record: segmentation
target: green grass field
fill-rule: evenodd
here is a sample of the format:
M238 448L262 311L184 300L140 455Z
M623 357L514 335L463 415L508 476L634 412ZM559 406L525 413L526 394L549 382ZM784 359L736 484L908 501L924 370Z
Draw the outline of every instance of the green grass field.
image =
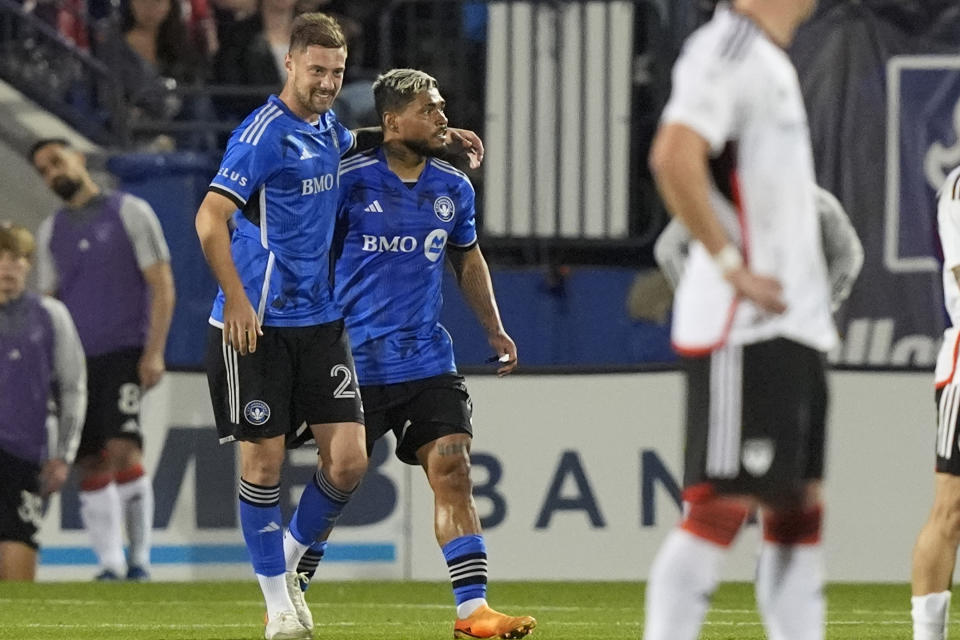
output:
M76 640L153 639L255 640L262 637L262 603L255 582L109 584L92 583L0 584L0 638ZM317 623L317 639L411 640L452 638L452 605L447 583L381 583L349 582L327 583L317 581L307 595ZM639 639L642 619L643 585L639 583L501 582L491 586L491 605L504 611L534 615L540 623L532 637L539 640L561 639L594 640ZM910 638L909 587L898 585L832 585L828 591L829 609L827 639L877 639ZM701 637L706 640L760 639L765 636L754 606L751 584L725 584L718 590ZM950 626L953 634L960 632L960 624Z

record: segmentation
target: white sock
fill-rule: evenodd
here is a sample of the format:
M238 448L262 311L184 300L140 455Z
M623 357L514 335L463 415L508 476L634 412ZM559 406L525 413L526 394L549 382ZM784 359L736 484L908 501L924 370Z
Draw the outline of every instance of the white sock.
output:
M697 537L683 529L675 528L668 535L657 554L651 569L646 588L645 609L644 640L696 640L709 604L709 599L719 580L720 567L726 551L724 547Z
M111 570L119 576L125 575L120 499L116 484L111 483L102 488L92 491L81 491L79 495L81 517L89 536L101 568Z
M258 580L266 603L268 618L272 619L278 614L284 611L294 611L294 606L287 591L285 575L281 574L276 576L266 576L259 574L255 574Z
M286 571L296 572L301 559L309 548L309 545L305 545L296 540L291 534L289 529L284 530L283 543Z
M457 605L457 617L460 619L466 619L478 609L487 604L487 600L484 598L474 598Z
M755 585L757 601L767 632L769 640L823 640L825 632L826 600L823 593L824 575L822 546L818 544L784 545L764 541L761 546Z
M154 509L154 497L152 485L149 476L143 475L133 480L117 485L125 522L127 536L129 541L129 565L149 569Z
M949 608L951 592L946 591L911 597L913 626L913 640L946 640Z

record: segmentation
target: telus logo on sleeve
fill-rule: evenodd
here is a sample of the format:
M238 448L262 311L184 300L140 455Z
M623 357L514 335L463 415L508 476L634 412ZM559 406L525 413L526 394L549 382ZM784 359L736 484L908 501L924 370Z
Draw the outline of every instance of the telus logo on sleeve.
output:
M219 175L233 182L235 182L240 186L247 186L247 177L242 175L238 172L225 167L219 168L218 175Z

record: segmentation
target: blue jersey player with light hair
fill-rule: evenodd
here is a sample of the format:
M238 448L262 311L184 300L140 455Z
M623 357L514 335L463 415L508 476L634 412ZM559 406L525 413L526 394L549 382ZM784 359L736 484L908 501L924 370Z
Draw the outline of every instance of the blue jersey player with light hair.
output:
M517 348L502 325L487 264L478 245L475 225L474 190L466 175L438 157L447 151L445 104L434 78L418 70L394 69L379 77L372 88L384 135L383 145L343 161L340 167L340 200L335 244L341 248L335 266L335 297L345 317L366 414L366 451L390 430L396 435L396 454L404 463L422 466L435 495L435 534L448 566L457 608L455 638L522 638L537 625L534 617L511 617L490 609L486 600L487 568L486 550L470 481L471 403L463 378L457 373L451 338L439 320L442 303L441 286L446 259L452 264L461 289L500 360L498 375L510 374L517 365ZM301 570L314 571L323 546L318 544L305 557Z
M327 268L337 200L337 170L341 157L355 145L356 137L339 123L330 108L341 87L347 53L344 34L336 21L323 13L301 14L294 22L286 61L287 80L280 94L249 115L232 134L220 166L196 215L196 228L207 259L221 287L212 309L207 372L220 442L240 441L239 511L241 528L267 607L266 640L312 638L313 617L303 600L294 569L311 542L330 530L366 470L363 417L351 354L339 310L334 306ZM279 503L281 470L285 455L285 438L295 420L295 415L308 423L319 448L319 464L313 481L306 486L285 536ZM231 234L228 223L231 218L236 228Z
M383 139L380 131L349 132L330 109L341 87L347 54L345 37L336 20L322 13L305 13L294 20L286 62L287 78L281 93L250 114L231 135L219 169L198 211L195 224L206 257L221 287L212 309L207 371L220 442L240 441L239 509L241 528L267 606L266 640L310 638L314 624L304 600L295 568L311 544L326 537L367 469L363 416L356 375L341 311L334 303L329 276L330 249L337 209L340 159L354 148L365 146L357 137L362 133L374 144ZM287 436L305 421L317 445L320 460L313 481L306 487L285 533L279 505L281 471ZM451 129L450 137L460 151L472 151L475 162L482 158L482 144L472 133Z

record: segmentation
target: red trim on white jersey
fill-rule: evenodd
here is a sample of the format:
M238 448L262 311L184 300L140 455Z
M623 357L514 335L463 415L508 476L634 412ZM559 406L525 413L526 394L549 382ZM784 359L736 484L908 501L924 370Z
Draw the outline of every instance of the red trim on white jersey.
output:
M674 350L680 355L686 357L703 357L724 346L728 338L735 314L740 302L739 297L734 299L728 310L728 316L724 328L718 341L710 345L703 347L685 347L675 342L671 343Z
M952 352L952 364L949 375L945 380L935 381L935 388L940 389L953 382L956 371L958 352L960 352L960 332L957 332Z
M672 346L676 353L684 357L703 357L720 348L726 344L741 298L736 296L727 311L728 315L719 339L715 343L705 346L684 346L675 342L671 342ZM741 193L739 177L735 169L730 172L729 178L731 193L741 232L742 246L741 251L745 267L749 268L750 246L745 217L746 216Z

